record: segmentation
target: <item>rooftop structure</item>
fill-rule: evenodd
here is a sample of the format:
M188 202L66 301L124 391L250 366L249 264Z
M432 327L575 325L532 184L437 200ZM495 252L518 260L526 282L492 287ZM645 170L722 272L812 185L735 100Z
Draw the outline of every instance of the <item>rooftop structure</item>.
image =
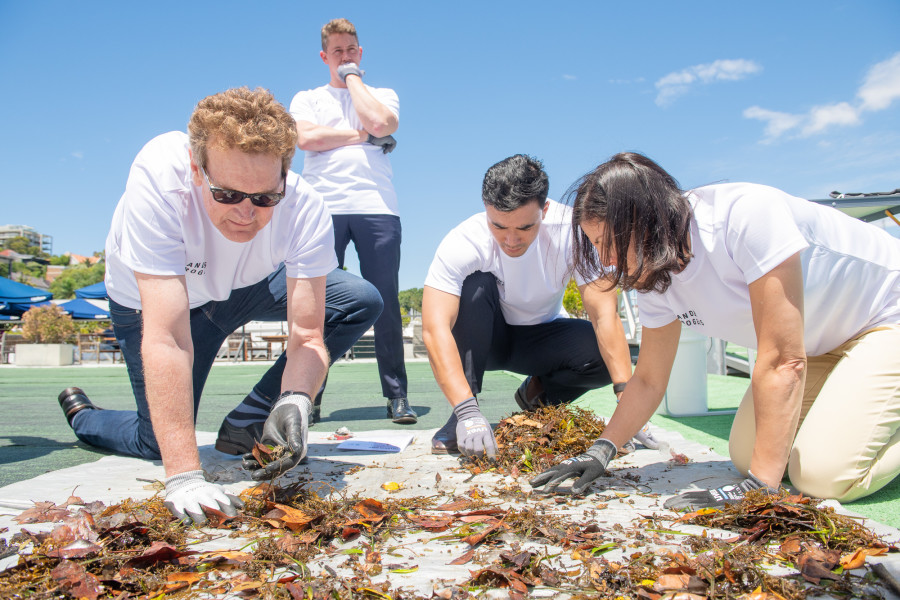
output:
M53 237L39 232L30 226L20 225L5 225L0 227L0 246L4 245L8 240L17 237L25 237L34 245L38 246L42 251L48 254L52 254L52 249Z

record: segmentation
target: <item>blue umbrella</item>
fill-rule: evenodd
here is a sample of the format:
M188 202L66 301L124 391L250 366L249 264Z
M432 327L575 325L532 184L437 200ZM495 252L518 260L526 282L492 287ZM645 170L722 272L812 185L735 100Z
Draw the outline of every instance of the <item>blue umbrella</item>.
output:
M17 304L28 305L49 300L53 296L50 292L29 286L9 279L4 277L0 277L0 302L12 305Z
M108 299L105 283L106 282L103 281L75 290L75 294L76 298L89 299Z
M74 319L97 320L106 320L110 318L109 312L100 308L81 298L77 298L58 305L61 309L66 311Z

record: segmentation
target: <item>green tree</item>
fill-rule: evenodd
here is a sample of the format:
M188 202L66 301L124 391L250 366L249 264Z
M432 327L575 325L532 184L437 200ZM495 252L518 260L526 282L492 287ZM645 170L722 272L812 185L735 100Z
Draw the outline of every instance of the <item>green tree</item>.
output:
M587 315L584 309L581 295L577 285L574 279L570 279L565 290L563 300L563 305L566 311L572 316L578 318L586 318Z
M70 261L70 256L67 254L62 254L64 255L53 256L49 259L51 265L62 266L69 265Z
M398 297L402 313L404 311L407 314L414 310L421 313L422 305L423 288L410 288L412 289L403 290L398 293Z
M99 262L93 265L89 265L85 263L73 266L66 269L51 283L50 290L54 297L58 299L65 299L74 297L74 290L103 281L105 273L105 263Z
M41 254L41 250L39 246L33 245L27 237L21 236L17 236L9 239L4 243L4 247L20 254L31 255L37 255Z

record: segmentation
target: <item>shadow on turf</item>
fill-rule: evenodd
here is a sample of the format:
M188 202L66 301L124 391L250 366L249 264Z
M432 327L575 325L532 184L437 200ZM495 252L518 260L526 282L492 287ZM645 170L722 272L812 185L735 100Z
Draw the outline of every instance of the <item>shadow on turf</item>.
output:
M0 446L0 465L30 460L46 456L54 452L78 449L85 450L103 456L110 455L111 453L76 440L69 442L62 442L50 438L30 436L4 436L10 443ZM4 451L10 448L15 448L15 451Z
M384 420L390 422L388 418L385 405L379 404L375 406L365 406L348 409L337 409L322 417L320 422L334 422L349 423L355 421L361 421L368 420L373 421ZM420 405L411 405L416 414L421 418L428 414L431 410L431 407Z

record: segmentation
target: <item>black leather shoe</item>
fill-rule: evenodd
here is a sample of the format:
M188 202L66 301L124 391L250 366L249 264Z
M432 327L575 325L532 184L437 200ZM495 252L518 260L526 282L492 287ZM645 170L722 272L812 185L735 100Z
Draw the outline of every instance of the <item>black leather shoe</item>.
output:
M456 431L457 419L454 412L443 427L436 432L431 441L431 453L436 455L457 454L459 453L456 437Z
M92 403L81 389L77 387L69 387L62 391L58 396L58 400L71 428L74 416L80 411L84 409L100 409Z
M515 393L514 397L517 404L523 411L528 411L543 407L548 405L547 397L545 392L541 392L529 398L528 395L528 388L533 378L532 376L527 376Z
M387 417L391 419L394 423L403 424L413 424L417 423L417 415L410 406L407 397L390 399L387 402Z
M232 425L226 420L224 420L219 430L217 439L215 443L215 449L221 452L232 455L242 455L251 451L256 441L261 440L264 422L260 422L254 423L247 427L243 428Z

